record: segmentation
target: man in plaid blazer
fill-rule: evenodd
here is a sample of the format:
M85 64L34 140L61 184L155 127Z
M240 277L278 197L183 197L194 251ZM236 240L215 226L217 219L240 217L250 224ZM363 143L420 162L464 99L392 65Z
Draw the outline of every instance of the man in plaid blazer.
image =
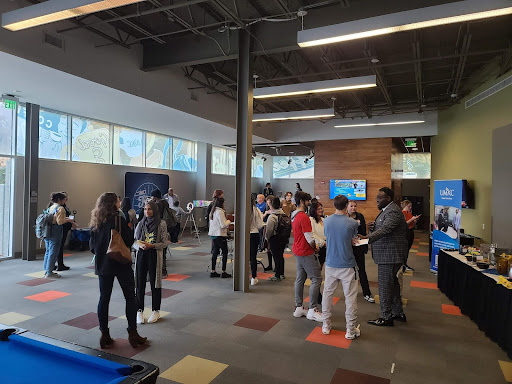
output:
M368 238L371 245L374 262L378 265L378 280L381 316L378 319L368 321L369 324L380 326L394 326L394 320L406 322L406 317L403 311L400 292L400 287L397 274L407 258L408 251L407 234L408 226L401 210L397 204L393 202L394 194L390 188L384 187L379 190L377 197L377 206L381 211L374 222L369 224L370 231Z

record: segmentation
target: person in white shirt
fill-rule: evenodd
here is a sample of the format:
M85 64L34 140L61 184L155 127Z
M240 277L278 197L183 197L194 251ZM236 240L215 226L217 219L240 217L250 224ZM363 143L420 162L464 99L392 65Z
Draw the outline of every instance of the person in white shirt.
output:
M250 229L250 258L251 274L252 276L251 281L251 285L255 285L259 283L257 276L257 257L259 242L259 230L264 227L263 216L260 210L256 206L255 200L251 198L252 207Z
M315 241L316 247L316 253L318 260L320 264L320 268L322 269L326 259L326 237L324 233L324 210L323 206L320 202L316 201L310 205L309 210L309 215L311 223L313 237ZM321 303L322 301L322 290L320 290L318 298L318 302Z
M224 207L225 198L219 198L214 200L215 206L210 215L210 220L209 235L213 241L213 245L210 277L216 277L229 278L233 275L226 273L228 249L227 244L228 229L231 221L226 219ZM216 268L217 258L222 249L222 274L218 274L215 269Z
M178 195L174 194L173 189L174 188L169 188L168 191L168 193L163 196L163 199L166 200L171 208L174 206L174 202L177 201L179 201L179 199Z

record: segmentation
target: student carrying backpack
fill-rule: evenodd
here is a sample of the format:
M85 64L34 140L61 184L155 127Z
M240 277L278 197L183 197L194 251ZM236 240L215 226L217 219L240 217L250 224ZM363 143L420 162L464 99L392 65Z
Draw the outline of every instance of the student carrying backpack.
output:
M288 242L291 232L291 220L280 207L281 203L279 198L276 197L271 200L272 210L267 221L265 237L268 241L274 259L275 267L275 275L269 278L269 280L278 282L285 278L284 273L284 250Z

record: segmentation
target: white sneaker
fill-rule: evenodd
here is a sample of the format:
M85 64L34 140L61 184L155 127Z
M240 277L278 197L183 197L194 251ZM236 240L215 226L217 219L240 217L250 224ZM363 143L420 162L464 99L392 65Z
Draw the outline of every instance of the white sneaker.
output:
M291 252L292 250L288 247L286 247L285 250L287 252Z
M139 324L144 324L144 317L143 312L142 310L138 310L137 312L136 323Z
M326 335L330 334L331 330L331 323L330 319L323 321L322 329L322 333Z
M61 275L57 273L52 271L53 272L47 273L44 274L44 278L60 278L61 276Z
M371 303L375 303L375 300L372 295L368 295L364 296L364 299L369 302Z
M346 339L351 340L352 340L360 336L361 335L360 328L359 330L360 325L356 325L358 326L352 329L347 329L345 336Z
M306 319L313 320L319 322L323 322L323 318L322 313L318 311L319 310L315 308L313 309L309 309L306 317L308 318Z
M258 284L259 282L258 278L251 278L251 285L253 286Z
M158 310L154 310L150 316L148 320L148 323L154 323L158 321L160 317L159 311Z
M293 314L294 317L299 318L305 316L307 316L308 311L304 308L302 306L300 307L296 307L296 308Z

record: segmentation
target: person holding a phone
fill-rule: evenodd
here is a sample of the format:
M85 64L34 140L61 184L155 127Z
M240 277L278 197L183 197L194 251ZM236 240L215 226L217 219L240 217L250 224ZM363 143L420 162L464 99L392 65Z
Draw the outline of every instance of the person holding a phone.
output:
M160 314L162 278L163 254L168 242L168 234L166 222L160 218L157 202L149 201L145 204L144 211L144 217L138 224L135 231L136 248L138 248L135 265L136 289L137 304L138 308L137 315L137 324L144 324L144 317L143 315L145 290L148 271L152 295L152 313L148 319L148 323L155 323L160 318Z
M414 239L414 229L417 222L421 215L414 216L412 213L412 203L408 200L404 200L401 204L403 214L408 225L407 237L408 245L408 253L412 246ZM404 264L404 271L414 271L414 269L407 264L408 255Z

